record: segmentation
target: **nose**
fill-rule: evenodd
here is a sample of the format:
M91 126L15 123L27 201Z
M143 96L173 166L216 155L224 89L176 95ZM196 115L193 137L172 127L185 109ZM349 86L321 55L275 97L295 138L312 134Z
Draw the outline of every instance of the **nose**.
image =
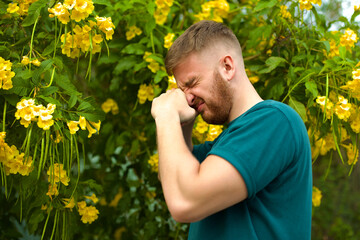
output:
M191 93L186 91L185 94L187 101L189 106L193 106L195 103L195 101L196 97Z

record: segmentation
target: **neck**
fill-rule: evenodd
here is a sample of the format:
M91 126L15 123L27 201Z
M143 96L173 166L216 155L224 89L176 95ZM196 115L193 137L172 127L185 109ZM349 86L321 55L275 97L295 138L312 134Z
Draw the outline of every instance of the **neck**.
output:
M230 122L241 115L255 105L263 100L259 95L247 77L246 75L244 78L237 82L237 86L234 88L233 101L233 105L230 114L229 118L229 122Z

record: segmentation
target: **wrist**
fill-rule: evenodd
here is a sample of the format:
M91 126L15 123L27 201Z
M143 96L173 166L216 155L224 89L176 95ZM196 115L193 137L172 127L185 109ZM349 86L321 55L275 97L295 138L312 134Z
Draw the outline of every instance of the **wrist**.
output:
M180 118L178 114L160 114L160 115L155 117L155 121L156 125L160 125L172 123L176 123L180 125Z

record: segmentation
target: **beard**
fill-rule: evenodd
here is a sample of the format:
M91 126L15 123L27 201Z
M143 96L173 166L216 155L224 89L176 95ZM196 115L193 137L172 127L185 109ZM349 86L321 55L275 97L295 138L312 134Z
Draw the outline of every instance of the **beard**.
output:
M214 82L213 86L210 91L210 95L212 98L204 102L207 108L206 111L204 110L200 113L205 122L212 124L221 125L225 123L229 120L230 112L232 107L233 101L232 96L232 92L228 85L226 85L226 80L220 75L219 71L215 70L214 73Z

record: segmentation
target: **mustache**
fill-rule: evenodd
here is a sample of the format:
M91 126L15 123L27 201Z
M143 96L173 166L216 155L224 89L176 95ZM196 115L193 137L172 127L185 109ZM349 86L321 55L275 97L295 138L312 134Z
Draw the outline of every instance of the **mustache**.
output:
M195 99L195 101L189 106L192 108L196 110L197 110L199 105L203 103L205 103L205 102L202 98L199 98Z

